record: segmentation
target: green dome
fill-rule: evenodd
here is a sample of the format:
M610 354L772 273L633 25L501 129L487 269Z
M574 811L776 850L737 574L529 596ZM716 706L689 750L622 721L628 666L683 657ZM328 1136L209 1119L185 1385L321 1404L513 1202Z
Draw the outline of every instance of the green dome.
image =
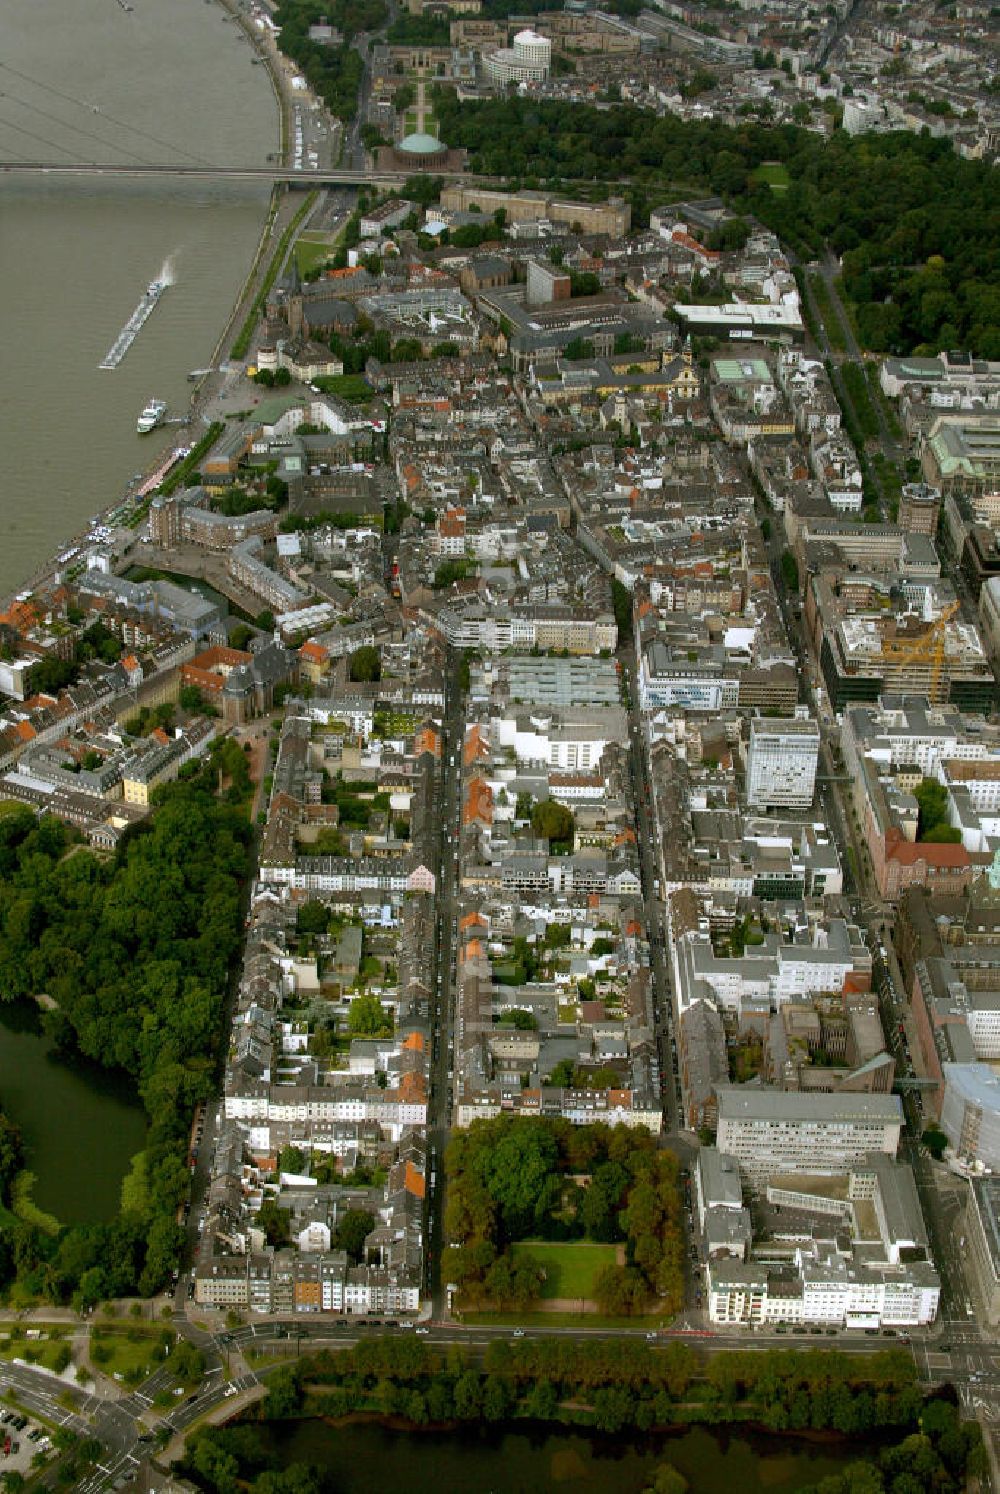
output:
M442 142L427 133L417 132L405 137L398 146L398 150L411 154L428 155L437 153L446 149Z

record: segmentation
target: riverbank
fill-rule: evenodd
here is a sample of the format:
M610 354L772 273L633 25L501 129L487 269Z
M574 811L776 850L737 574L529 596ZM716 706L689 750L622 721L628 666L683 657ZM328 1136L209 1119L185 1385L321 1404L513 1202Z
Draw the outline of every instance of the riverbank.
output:
M268 210L252 263L214 347L205 377L195 385L190 402L192 416L206 403L204 386L217 368L224 348L245 308L252 304L265 255L272 241L279 216L283 196L287 199L288 191L276 185L272 190ZM258 31L233 0L218 0L220 7L242 30L265 68L274 95L279 117L279 163L286 166L291 135L290 121L292 108L275 40Z
M274 249L301 206L301 198L276 186L267 205L251 263L232 298L216 304L213 322L218 315L218 332L210 358L190 356L187 367L197 364L210 370L185 396L187 413L186 425L191 436L180 433L176 439L189 446L197 437L204 411L224 386L225 376L217 372L220 362L224 364L227 345L246 315L269 267ZM67 568L62 558L71 550L83 550L95 541L97 526L120 527L111 523L112 516L133 502L144 478L147 482L164 464L165 449L159 446L131 480L128 467L111 489L121 496L98 503L92 516L73 525L67 534L57 522L51 532L58 537L52 553L6 583L0 605L6 611L20 594L37 590ZM290 97L289 88L273 38L260 32L232 0L220 0L214 12L229 19L233 24L219 29L224 32L238 26L265 69L278 116L279 156L284 161L288 153ZM122 535L117 549L123 558L127 555L131 539ZM247 46L240 49L245 59Z

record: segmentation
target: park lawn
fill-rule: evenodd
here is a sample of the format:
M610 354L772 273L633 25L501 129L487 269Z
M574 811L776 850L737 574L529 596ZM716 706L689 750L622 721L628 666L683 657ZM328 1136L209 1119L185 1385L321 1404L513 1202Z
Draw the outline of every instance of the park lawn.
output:
M315 242L300 238L296 243L294 247L295 260L300 276L305 276L316 267L323 264L335 251L328 242Z
M0 817L7 816L21 811L26 807L23 802L15 800L5 800L0 800Z
M791 183L791 179L786 167L782 162L765 162L758 167L754 175L757 180L769 186L773 191L780 192L787 191Z
M246 1360L256 1370L266 1369L281 1364L288 1364L293 1356L287 1353L270 1353L265 1350L249 1349L245 1355Z
M322 391L336 396L350 403L359 404L370 402L374 397L375 391L361 374L346 374L333 376L319 376L315 382Z
M28 1339L23 1336L14 1339L6 1335L0 1335L0 1358L7 1360L22 1359L28 1363L37 1365L55 1371L57 1358L64 1344L68 1344L68 1329L56 1325L55 1330L57 1337L44 1337L40 1339ZM46 1331L42 1325L42 1332Z
M101 1326L100 1337L91 1339L89 1357L91 1365L105 1375L112 1377L117 1374L124 1376L140 1371L143 1379L154 1370L160 1361L153 1358L153 1352L162 1332L162 1327L144 1329L141 1325L130 1324L121 1328L107 1329ZM98 1343L109 1351L108 1357L101 1362L93 1356L93 1349Z
M594 1277L604 1266L617 1264L617 1249L614 1245L525 1241L513 1247L514 1254L528 1254L539 1260L547 1273L541 1292L542 1301L555 1299L586 1300L591 1299Z

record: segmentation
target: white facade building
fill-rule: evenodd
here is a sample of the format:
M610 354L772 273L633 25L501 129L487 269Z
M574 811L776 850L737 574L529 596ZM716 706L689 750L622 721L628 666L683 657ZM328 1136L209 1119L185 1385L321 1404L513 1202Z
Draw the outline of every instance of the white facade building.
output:
M511 48L499 48L484 54L483 63L486 74L490 81L503 85L514 83L543 81L550 72L552 46L551 41L528 28L516 33Z
M811 719L779 720L755 717L751 722L747 766L747 803L752 808L808 808L813 800L820 741L819 726Z
M717 1148L736 1159L744 1176L758 1183L780 1172L843 1170L856 1166L873 1152L896 1157L903 1121L902 1104L895 1094L871 1094L794 1092L721 1086L717 1090L718 1115Z
M994 1172L1000 1171L1000 1079L988 1064L978 1063L947 1063L943 1065L945 1088L940 1120L950 1145L961 1159L971 1163L977 1163Z
M621 707L604 708L568 708L562 711L541 711L491 718L490 738L496 748L511 748L519 762L545 763L549 768L570 772L585 771L598 765L609 742L620 743L627 740L627 719Z
M834 1254L809 1258L804 1251L796 1251L794 1268L774 1269L761 1262L746 1263L729 1259L710 1262L708 1274L708 1319L715 1324L807 1324L865 1328L922 1326L935 1321L941 1291L936 1271L928 1262L918 1262L911 1266L878 1269L857 1265Z

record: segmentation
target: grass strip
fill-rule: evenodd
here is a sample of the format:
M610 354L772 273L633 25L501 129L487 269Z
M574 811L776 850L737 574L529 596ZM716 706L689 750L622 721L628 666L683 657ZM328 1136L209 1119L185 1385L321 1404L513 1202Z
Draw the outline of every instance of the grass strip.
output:
M259 289L251 305L250 310L231 349L231 357L242 360L248 350L258 318L287 254L299 226L315 203L317 192L311 192L282 235L269 264Z

